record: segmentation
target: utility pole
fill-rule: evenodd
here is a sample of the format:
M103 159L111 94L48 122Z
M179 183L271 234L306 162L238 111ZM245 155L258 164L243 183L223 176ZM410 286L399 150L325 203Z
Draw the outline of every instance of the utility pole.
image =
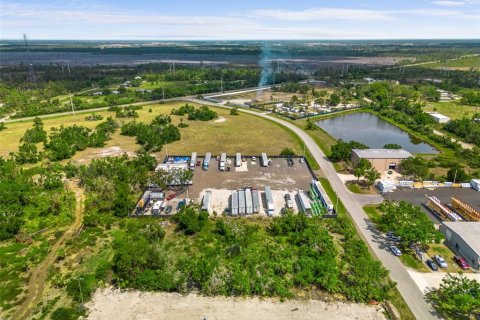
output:
M29 47L28 48L27 34L23 34L24 42L27 55L28 63L28 67L31 80L34 84L36 87L36 79L34 71L32 62L31 61L31 57Z
M74 106L71 93L69 91L69 98L72 111L72 114L74 114L75 110L74 111Z
M77 278L78 285L79 285L80 292L82 304L82 307L84 303L82 290L81 287L80 278ZM83 278L82 279L83 281Z

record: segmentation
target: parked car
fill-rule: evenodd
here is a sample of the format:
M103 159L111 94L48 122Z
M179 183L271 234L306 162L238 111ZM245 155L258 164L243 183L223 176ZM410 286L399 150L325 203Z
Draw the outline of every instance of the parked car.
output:
M254 156L252 156L251 161L255 162L256 161L256 157Z
M454 259L460 267L461 269L465 270L469 268L470 267L468 263L465 258L458 256L454 256Z
M168 201L169 201L176 197L176 194L172 194L170 195L165 199Z
M166 215L167 214L170 214L171 213L173 208L172 207L171 205L168 205L165 210Z
M392 253L396 256L401 256L402 254L401 250L398 247L394 246L390 246L390 249Z
M196 166L200 166L202 162L200 161L202 160L199 160L196 162Z
M287 158L287 162L290 167L292 167L294 164L294 162L292 158Z
M285 201L287 201L291 200L291 195L287 193L286 195L285 193Z
M387 235L386 233L388 239L395 242L399 242L401 239L401 237L399 237L395 236L394 232L393 231L389 231L388 233L387 231Z
M426 262L428 266L429 266L431 270L436 271L438 271L438 267L436 263L431 259L428 259Z
M302 163L304 163L305 159L304 161L304 158L300 158L299 162Z
M447 268L448 266L448 265L444 259L441 255L434 255L434 259L437 264L442 268Z

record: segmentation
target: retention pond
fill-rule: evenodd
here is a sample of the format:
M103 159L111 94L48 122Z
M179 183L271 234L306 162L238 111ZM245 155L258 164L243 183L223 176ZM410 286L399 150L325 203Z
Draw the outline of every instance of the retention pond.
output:
M430 145L410 135L406 132L371 113L360 112L362 113L352 113L317 121L316 124L336 139L341 139L345 141L355 140L364 144L371 148L382 148L387 144L398 144L404 149L412 153L421 154L435 154L439 152Z

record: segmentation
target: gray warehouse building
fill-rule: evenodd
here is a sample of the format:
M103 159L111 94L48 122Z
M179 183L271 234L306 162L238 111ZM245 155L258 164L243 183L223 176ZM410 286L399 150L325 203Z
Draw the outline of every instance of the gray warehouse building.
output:
M472 267L478 270L480 267L480 222L445 222L440 226L440 230L445 236L447 245L456 253L464 257Z

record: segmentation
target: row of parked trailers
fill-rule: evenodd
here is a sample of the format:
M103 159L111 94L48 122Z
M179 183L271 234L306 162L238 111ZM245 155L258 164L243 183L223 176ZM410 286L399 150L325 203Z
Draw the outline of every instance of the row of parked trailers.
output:
M323 187L320 182L316 180L312 180L311 184L315 189L317 192L322 203L327 210L329 212L330 212L334 211L334 207L333 203Z
M230 211L231 215L235 216L240 215L247 215L257 213L260 211L260 201L258 189L252 188L239 189L239 190L232 193L230 200Z
M203 170L208 170L211 160L212 155L209 151L205 156L202 166ZM221 153L220 157L219 168L222 171L224 171L226 167L226 163L227 157L226 153ZM193 152L190 159L189 166L192 171L195 168L198 156L197 152ZM268 166L268 158L266 154L262 152L260 162L261 160L261 166L266 167ZM242 162L242 158L241 153L236 153L235 158L235 167L240 167Z

